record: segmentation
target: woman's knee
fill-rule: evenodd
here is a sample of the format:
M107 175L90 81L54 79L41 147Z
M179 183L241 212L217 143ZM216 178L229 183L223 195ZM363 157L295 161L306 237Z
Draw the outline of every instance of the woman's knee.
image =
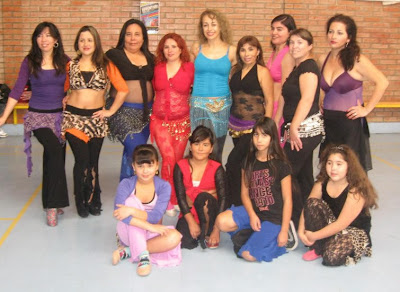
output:
M218 229L224 232L229 232L236 227L237 229L237 227L233 219L232 212L231 210L226 210L218 215L216 219L215 225L216 225Z

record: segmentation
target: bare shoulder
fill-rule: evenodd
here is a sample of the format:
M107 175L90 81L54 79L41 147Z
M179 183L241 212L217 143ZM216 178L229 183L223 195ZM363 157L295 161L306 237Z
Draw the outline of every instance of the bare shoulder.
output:
M190 49L190 53L195 57L197 57L197 56L199 52L200 47L200 43L199 42L195 42L195 44L194 42Z
M325 54L321 54L317 59L317 63L319 68L321 69L328 55L326 52Z

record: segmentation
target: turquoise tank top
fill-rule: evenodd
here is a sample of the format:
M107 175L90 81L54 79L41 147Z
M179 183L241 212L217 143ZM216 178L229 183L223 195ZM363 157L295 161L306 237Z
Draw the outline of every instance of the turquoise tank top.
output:
M229 75L231 68L231 63L229 59L229 46L226 55L218 59L210 59L203 55L200 45L199 55L198 53L194 63L195 66L194 83L192 95L199 97L219 97L226 96L230 95L229 83Z

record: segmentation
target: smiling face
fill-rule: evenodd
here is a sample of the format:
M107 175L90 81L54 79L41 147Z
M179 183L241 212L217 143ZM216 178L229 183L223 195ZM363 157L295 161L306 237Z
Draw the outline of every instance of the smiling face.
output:
M256 63L258 56L260 53L259 49L247 43L245 43L240 49L239 53L240 57L240 58L244 64L249 65L253 65Z
M332 49L339 49L339 50L343 49L350 40L346 30L346 26L344 23L338 22L332 22L329 28L327 35L328 42Z
M289 51L292 56L296 61L296 62L300 62L308 58L312 49L313 46L310 44L304 39L297 35L293 35L290 37L289 46Z
M140 164L136 163L136 162L132 164L137 177L138 177L138 181L145 183L149 182L153 179L157 172L159 167L158 162L154 161L153 161L149 163L144 163Z
M207 40L211 40L215 39L220 38L221 29L217 20L216 17L212 18L209 17L211 16L205 15L202 20L202 25L203 33Z
M190 146L190 150L192 154L193 159L200 161L204 160L208 160L209 156L212 152L213 151L213 147L209 138L206 139L198 142L193 142Z
M346 177L348 168L348 163L344 160L342 155L339 153L334 153L329 156L329 157L326 163L326 171L330 179L335 182L343 182L348 181Z
M165 41L163 51L164 56L168 62L171 62L179 60L181 55L182 51L179 47L176 41L171 38L169 38Z
M51 35L49 27L45 27L37 37L37 39L36 40L39 48L42 52L43 53L51 53L53 50L54 46L57 41L52 35Z
M289 37L289 33L290 33L287 27L279 21L275 21L277 22L272 23L271 28L271 43L278 47L283 45L283 47L286 43Z
M127 27L125 37L124 44L124 48L128 51L132 53L134 53L138 52L141 48L144 42L143 33L141 27L137 24L132 24Z
M89 56L93 55L94 51L95 51L96 47L95 41L93 36L89 31L85 31L80 33L78 41L78 46L80 53L81 51L82 56Z

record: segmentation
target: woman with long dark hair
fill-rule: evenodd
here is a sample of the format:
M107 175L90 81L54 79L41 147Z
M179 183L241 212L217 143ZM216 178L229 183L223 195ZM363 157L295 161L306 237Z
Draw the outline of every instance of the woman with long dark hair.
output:
M106 54L109 59L114 63L121 73L129 88L129 92L119 110L109 120L110 132L109 137L113 140L119 140L124 146L121 165L120 180L133 176L132 159L132 153L137 145L146 144L150 134L149 125L149 116L154 94L151 80L152 82L154 71L154 57L149 50L149 41L146 28L140 20L135 19L131 19L125 22L121 30L116 48L109 50ZM111 104L116 97L117 91L114 86L112 86L107 104Z
M32 91L28 111L24 118L24 131L25 151L27 158L28 176L32 170L31 147L31 134L33 133L44 148L43 159L42 198L43 207L47 212L47 225L52 226L57 226L57 215L63 213L62 208L69 206L67 186L64 166L65 162L65 144L61 137L62 103L64 96L64 84L66 77L65 67L69 59L65 54L60 33L57 27L52 22L42 22L35 29L32 35L32 45L28 55L24 59L21 65L19 75L14 87L10 93L6 107L3 114L0 118L0 126L3 125L17 103L24 91L25 86L30 80Z
M369 143L369 134L366 116L371 112L382 97L388 85L388 81L382 72L374 66L368 58L360 53L360 48L357 42L357 25L351 17L341 14L337 14L329 19L326 26L326 32L331 50L328 54L322 55L319 59L319 66L321 70L321 88L325 94L324 98L319 102L322 106L324 116L326 132L326 139L322 146L321 150L331 143L338 144L348 144L359 157L361 164L366 171L372 169L372 164ZM363 98L363 81L369 81L374 82L375 86L371 96L366 105L364 105Z
M91 26L83 26L78 32L74 44L74 48L77 53L77 57L68 63L67 72L66 88L70 88L70 93L65 99L66 104L62 126L62 131L69 143L75 158L75 163L73 172L75 201L79 216L85 218L90 214L97 216L101 214L101 205L98 161L104 138L108 132L108 127L105 119L113 115L121 105L128 92L128 88L116 66L105 56L97 30ZM110 109L104 109L104 96L111 82L118 92Z

